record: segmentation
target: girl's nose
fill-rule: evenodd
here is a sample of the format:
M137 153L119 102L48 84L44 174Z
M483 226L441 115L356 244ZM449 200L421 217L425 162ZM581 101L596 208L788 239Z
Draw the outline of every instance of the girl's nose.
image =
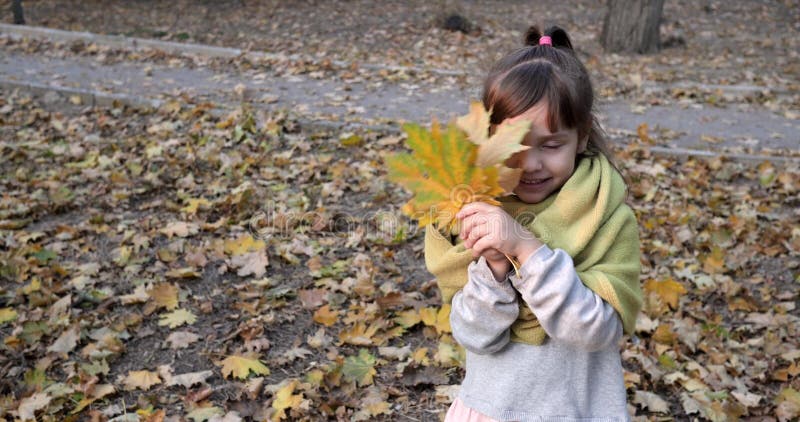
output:
M534 172L542 169L542 163L540 158L537 154L530 150L526 151L526 153L522 162L522 167L525 172Z

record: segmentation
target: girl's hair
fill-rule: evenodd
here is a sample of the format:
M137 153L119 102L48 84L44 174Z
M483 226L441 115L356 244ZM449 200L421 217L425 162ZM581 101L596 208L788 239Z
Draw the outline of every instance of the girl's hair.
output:
M579 141L588 136L587 149L582 155L604 154L615 168L611 150L593 111L594 93L588 72L576 55L566 31L556 26L551 26L543 34L533 25L525 35L525 46L514 51L499 60L493 67L485 81L482 100L485 108L492 111L490 121L492 130L504 120L521 114L544 98L548 103L548 130L556 132L560 122L564 127L577 129ZM539 44L542 35L549 36L551 44Z

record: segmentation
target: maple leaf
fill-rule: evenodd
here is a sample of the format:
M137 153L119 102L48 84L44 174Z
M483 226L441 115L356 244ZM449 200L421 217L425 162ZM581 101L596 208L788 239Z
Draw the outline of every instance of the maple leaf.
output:
M408 136L407 145L412 149L412 153L399 153L387 158L389 179L403 186L414 194L411 200L403 206L403 212L418 221L421 227L435 222L437 229L453 232L456 224L455 215L465 204L478 201L499 205L495 197L509 192L508 186L516 186L520 172L509 169L502 164L514 152L527 148L519 144L530 126L530 121L499 128L494 136L487 138L489 127L481 105L472 105L470 114L460 120L466 131L459 128L456 123L450 123L444 131L435 120L429 131L416 124L406 124L403 128ZM505 178L517 176L517 181L501 180L501 176Z
M126 390L132 390L138 388L143 390L147 390L154 385L159 384L162 382L157 373L151 371L143 370L141 371L130 371L123 381Z
M660 281L649 279L644 284L643 289L649 293L652 293L658 296L663 302L667 304L673 309L677 309L679 297L687 292L683 285L671 279Z
M255 252L263 250L267 245L262 240L253 238L250 234L246 234L234 239L229 239L224 242L224 251L230 255L241 255L250 252Z
M449 333L451 330L449 319L451 304L444 304L441 308L430 307L421 309L419 312L421 320L425 325L434 327L438 333Z
M329 305L324 305L316 310L314 313L313 318L314 321L328 327L332 326L337 320L339 315L338 311L331 310Z
M8 307L4 308L0 308L0 324L4 324L8 322L13 321L18 317L17 313L13 308L9 308Z
M177 331L173 332L167 337L166 342L170 344L171 349L187 348L191 343L198 341L200 337L196 334L190 332L184 331Z
M303 402L303 394L293 394L299 380L294 379L276 391L271 407L277 411L272 416L272 421L281 420L286 417L285 410L298 408Z
M148 294L158 306L170 310L172 310L178 307L178 287L171 283L158 283L149 290Z
M634 403L641 405L642 407L658 413L669 413L669 404L657 394L645 391L639 390L634 393Z
M231 375L240 379L245 379L251 371L256 374L263 375L269 375L270 371L268 367L263 364L260 360L244 356L232 355L221 361L222 370L223 377L227 378Z
M191 312L187 310L183 309L177 309L172 312L162 315L161 319L157 325L164 326L168 326L171 328L175 328L182 325L187 324L193 324L196 320L196 316Z
M361 348L357 356L351 356L346 358L341 371L347 380L356 381L359 386L370 385L373 381L373 377L377 372L374 368L377 359L367 351L369 350Z
M269 261L265 251L261 251L245 253L240 255L234 255L231 259L231 266L238 268L237 275L244 277L245 276L252 275L256 277L262 277L266 272L266 268L269 264Z
M470 113L457 119L456 125L467 133L468 139L478 147L475 165L479 167L485 167L502 163L517 152L531 148L520 143L530 129L531 121L521 120L512 124L499 124L493 136L488 136L490 123L490 112L486 111L481 102L474 101L470 105Z

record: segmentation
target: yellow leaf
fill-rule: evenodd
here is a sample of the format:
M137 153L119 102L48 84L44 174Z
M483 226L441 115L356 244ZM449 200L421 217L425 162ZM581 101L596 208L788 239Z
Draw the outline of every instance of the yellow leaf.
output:
M501 165L507 159L517 152L526 150L531 148L520 143L530 129L531 121L527 120L521 120L512 124L506 123L498 126L495 134L479 147L476 159L476 165L480 167L485 167L493 165Z
M196 320L196 316L188 310L182 309L177 309L172 312L162 315L161 319L158 324L160 326L168 326L171 328L175 328L182 325L187 324L193 324Z
M364 346L373 344L372 338L376 333L379 327L378 324L374 323L368 326L362 321L358 321L353 326L348 329L343 329L339 334L339 340L345 343Z
M130 371L123 381L126 390L132 390L138 388L146 391L147 390L154 385L161 383L161 380L156 372L142 370L144 371Z
M267 245L260 239L254 239L250 234L245 234L235 239L229 239L224 242L224 251L230 255L241 255L250 252L255 252L263 250Z
M706 256L703 260L703 271L710 274L719 273L725 272L725 253L723 249L717 246L714 246L710 254Z
M327 304L316 310L313 316L314 321L328 327L333 325L338 319L339 314L338 311L332 311Z
M184 207L180 210L188 214L196 214L199 209L207 209L212 205L207 199L203 198L190 198L184 201L188 204Z
M465 132L469 140L477 145L481 145L488 139L488 135L490 123L490 112L486 110L481 102L477 101L471 101L468 114L460 117L456 121L457 126Z
M169 278L187 279L194 278L200 278L200 273L190 266L182 268L171 270L165 273L165 276Z
M648 125L645 123L641 123L637 128L637 134L642 143L647 144L654 144L653 140L649 137L648 130Z
M440 308L438 309L434 307L424 308L420 310L420 316L422 321L425 325L434 327L438 333L447 333L451 332L449 320L450 309L451 305L449 304L445 304Z
M221 371L224 378L228 378L231 375L240 379L246 379L250 371L256 374L263 375L269 375L270 371L268 367L263 364L260 360L243 356L235 355L230 355L221 362L222 367Z
M173 283L159 283L152 287L148 292L148 294L153 301L160 307L172 310L178 307L178 289Z
M649 279L644 284L643 289L647 292L655 295L661 299L661 301L667 304L673 309L677 309L679 297L687 292L683 285L671 279L660 281Z
M16 311L12 308L7 307L5 308L0 308L0 324L4 324L8 322L12 321L16 319L18 315Z
M404 328L409 328L419 323L422 319L419 311L412 309L400 312L398 312L394 319L398 324Z
M275 392L275 397L272 403L272 407L277 411L272 416L273 421L284 419L286 417L285 410L290 409L295 409L299 407L303 401L303 394L293 394L294 390L298 383L298 380L293 380Z

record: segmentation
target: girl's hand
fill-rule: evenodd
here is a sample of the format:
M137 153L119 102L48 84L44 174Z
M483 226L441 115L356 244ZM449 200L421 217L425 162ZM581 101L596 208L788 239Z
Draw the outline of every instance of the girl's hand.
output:
M512 267L511 263L508 259L505 254L493 248L489 248L481 254L486 260L488 265L497 281L503 281Z
M477 257L492 249L500 253L515 257L522 263L543 244L534 235L516 221L507 213L502 208L481 202L466 204L456 216L461 220L461 229L460 236L464 241L464 247L473 249L473 256ZM492 251L492 258L498 257Z

